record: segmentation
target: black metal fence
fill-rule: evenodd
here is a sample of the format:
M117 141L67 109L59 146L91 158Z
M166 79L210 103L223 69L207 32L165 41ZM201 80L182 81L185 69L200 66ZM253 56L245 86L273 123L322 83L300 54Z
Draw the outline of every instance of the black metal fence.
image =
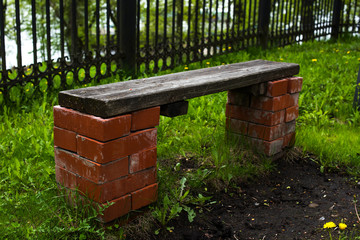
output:
M331 37L335 38L344 33L360 34L360 0L145 0L98 0L94 1L82 0L0 0L0 96L11 96L12 91L18 95L31 94L35 91L44 91L55 88L64 89L110 76L120 69L154 72L171 68L176 66L209 58L215 55L241 50L253 46L269 47L286 45L315 39Z

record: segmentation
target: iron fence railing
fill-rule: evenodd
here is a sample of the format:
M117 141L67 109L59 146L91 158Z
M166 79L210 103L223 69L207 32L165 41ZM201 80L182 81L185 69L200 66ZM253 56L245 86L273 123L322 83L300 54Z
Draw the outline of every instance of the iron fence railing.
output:
M336 38L343 33L360 34L360 0L145 0L96 0L92 1L84 0L0 0L0 96L9 96L13 90L19 94L29 94L34 91L57 88L64 89L110 76L120 69L124 69L134 72L153 72L173 68L178 65L206 59L216 55L240 50L255 46L268 47L285 45L315 39L331 37Z

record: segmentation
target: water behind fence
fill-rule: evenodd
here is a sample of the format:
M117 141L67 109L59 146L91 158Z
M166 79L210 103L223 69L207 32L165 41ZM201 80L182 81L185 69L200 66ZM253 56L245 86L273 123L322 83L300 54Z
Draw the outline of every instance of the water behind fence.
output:
M180 64L185 64L209 58L215 55L236 51L254 46L268 47L285 45L319 38L336 37L344 33L360 33L360 0L226 0L98 0L94 1L82 0L65 0L50 1L30 0L26 1L12 0L0 0L0 96L11 96L12 92L18 95L31 94L36 91L47 91L47 89L65 89L110 76L120 69L153 72L173 68Z

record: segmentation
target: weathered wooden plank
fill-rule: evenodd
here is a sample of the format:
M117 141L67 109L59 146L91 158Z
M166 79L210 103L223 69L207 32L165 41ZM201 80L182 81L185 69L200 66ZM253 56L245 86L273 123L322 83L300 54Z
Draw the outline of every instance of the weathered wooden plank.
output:
M130 112L141 109L167 104L222 91L245 87L259 83L291 76L295 75L299 73L299 65L290 63L263 61L265 60L256 60L243 63L239 63L172 74L149 78L116 83L99 86L59 92L59 102L61 106L71 108L86 113L106 118Z

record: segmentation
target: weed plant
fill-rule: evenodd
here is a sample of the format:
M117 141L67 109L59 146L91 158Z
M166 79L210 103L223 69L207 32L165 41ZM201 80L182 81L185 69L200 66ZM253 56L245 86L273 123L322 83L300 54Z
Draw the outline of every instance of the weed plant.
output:
M67 193L58 190L55 179L53 144L53 121L52 108L57 102L57 92L38 91L37 96L24 101L22 93L14 94L11 102L3 101L0 111L0 239L82 239L123 238L125 229L116 224L107 228L101 227L96 217L97 213L91 205L74 207L68 206L64 197ZM161 117L158 129L158 161L159 201L152 206L148 224L157 226L147 228L142 226L147 231L172 231L171 222L180 214L186 214L190 222L206 206L214 203L212 197L215 191L236 187L237 183L269 171L273 168L272 162L265 158L255 158L246 150L239 152L232 147L236 142L226 141L225 122L225 113L226 93L222 92L189 100L188 114L174 118ZM156 74L157 75L256 59L290 62L301 64L300 74L304 79L303 89L300 95L300 114L297 127L297 145L305 151L310 151L316 154L323 167L329 169L342 169L356 176L360 170L360 130L360 114L352 108L353 99L360 60L360 38L347 38L334 42L312 42L264 51L257 49L228 54ZM129 79L124 74L101 82L106 83Z

